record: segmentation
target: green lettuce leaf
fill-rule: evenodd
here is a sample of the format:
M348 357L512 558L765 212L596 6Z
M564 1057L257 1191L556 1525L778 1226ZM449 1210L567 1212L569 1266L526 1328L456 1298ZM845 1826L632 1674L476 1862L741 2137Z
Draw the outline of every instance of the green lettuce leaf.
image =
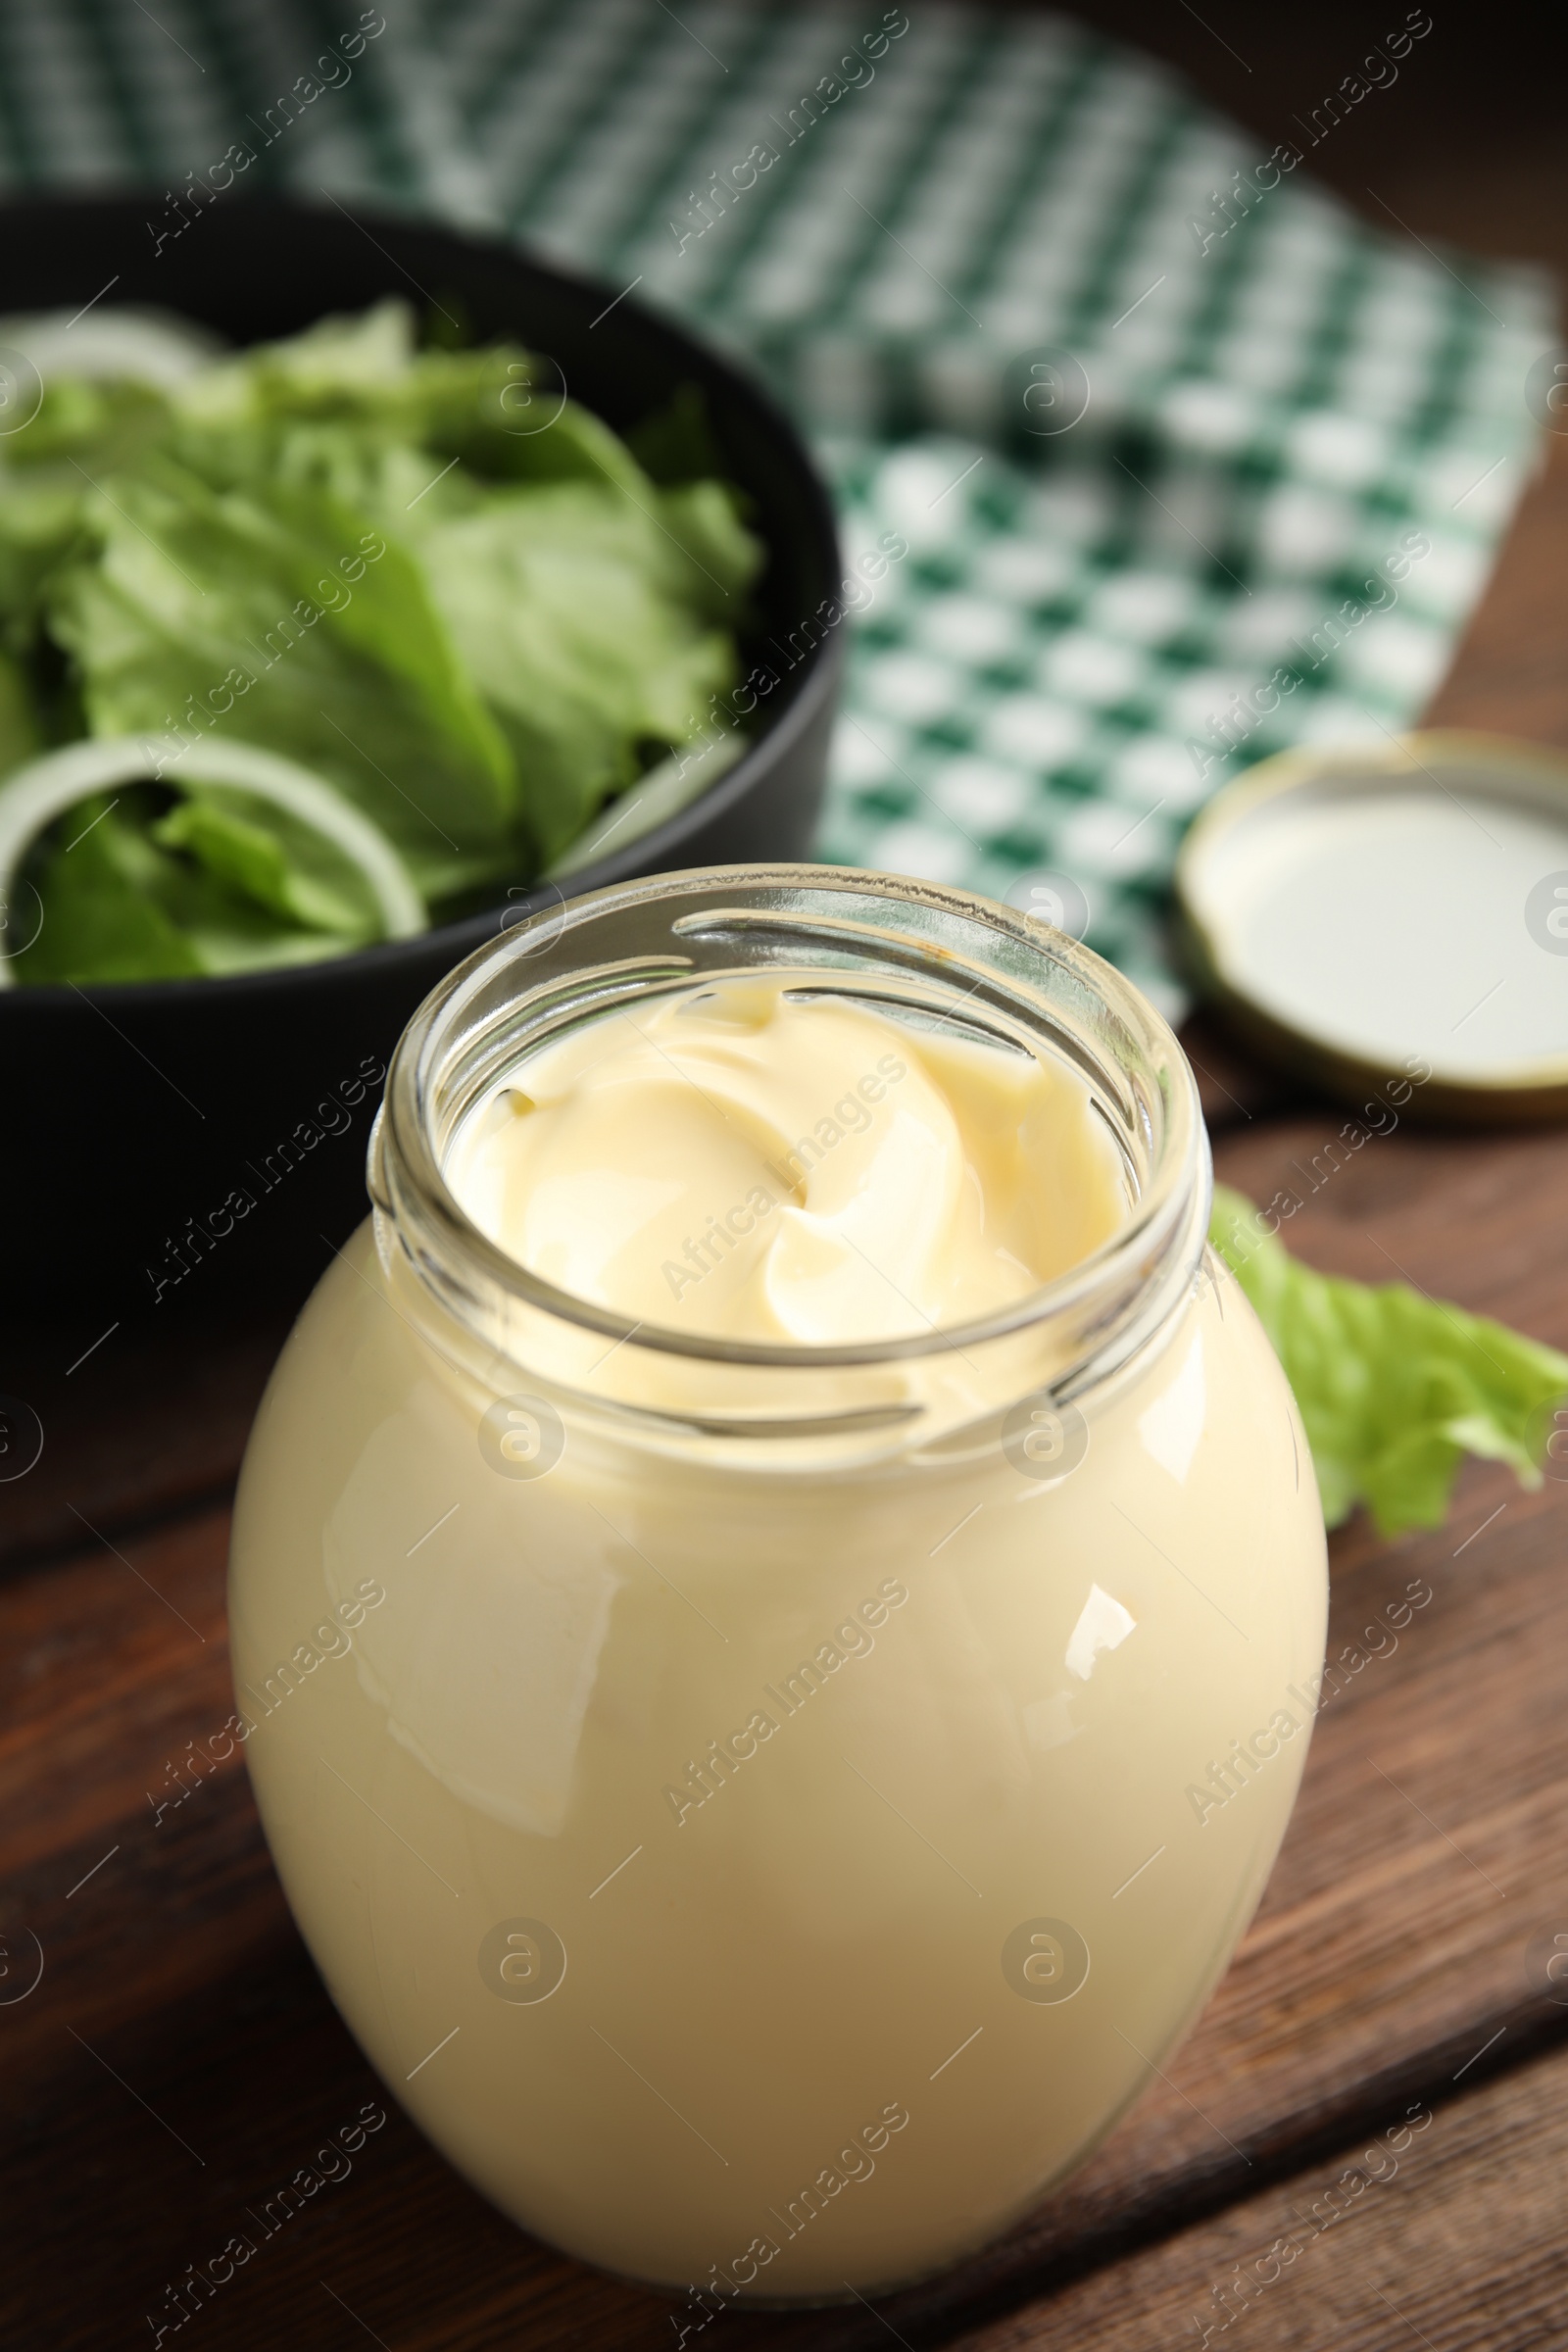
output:
M207 967L179 918L165 906L173 862L160 858L144 824L134 823L105 795L79 804L69 815L70 830L32 860L29 871L42 899L44 920L35 941L18 958L18 978L37 982L137 981L197 975Z
M265 903L275 878L265 873L266 854L257 852L248 878L232 836L244 820L229 817L230 839L215 851L210 812L200 811L184 834L157 811L166 795L134 788L122 795L99 795L74 806L29 861L28 877L39 891L44 917L36 939L18 958L18 978L29 982L141 981L211 975L309 961L347 952L373 932L351 908L347 929L309 919L336 909L307 897L292 913ZM206 858L179 854L192 844L206 851Z
M712 431L704 395L695 384L682 385L663 409L656 412L626 435L626 445L655 483L669 485L724 475L724 457Z
M251 421L268 413L288 410L301 414L366 413L396 399L415 360L413 312L408 302L394 296L358 314L326 316L293 336L253 345L185 380L173 395L181 415L220 427Z
M216 492L171 461L160 460L133 478L113 476L89 508L100 551L62 567L49 592L50 628L75 662L91 734L193 741L170 772L200 777L200 732L214 725L297 760L339 786L397 845L428 900L448 896L505 864L516 829L517 790L510 750L458 655L413 557L324 491L271 483L248 492Z
M172 414L167 393L149 384L125 378L93 379L48 370L38 409L24 429L8 436L3 453L5 469L67 488L86 486L75 466L78 463L90 474L127 462L166 434Z
M37 714L25 670L23 665L0 649L0 779L36 754L40 746Z
M81 528L81 513L89 485L78 476L65 482L26 475L19 478L0 469L0 639L14 655L25 659L37 651L48 584L63 563L74 553L88 553L90 544Z
M1293 1257L1241 1194L1216 1186L1209 1238L1254 1307L1291 1382L1311 1447L1327 1525L1338 1526L1363 1501L1383 1536L1443 1523L1459 1461L1466 1452L1508 1462L1527 1487L1542 1483L1537 1454L1545 1414L1568 1391L1568 1355L1398 1283L1371 1286L1320 1273Z
M249 469L260 469L293 425L345 424L362 450L398 442L459 459L479 474L501 480L588 479L638 490L646 479L624 441L591 412L563 396L551 366L520 346L498 342L476 351L416 350L413 309L392 297L357 318L327 318L296 337L255 347L188 378L171 398L178 452L199 470L231 474L235 452L250 449Z
M149 785L75 810L33 847L25 871L45 900L45 937L18 961L18 979L152 978L341 953L377 933L363 877L271 804L203 791L202 743L239 740L291 760L353 801L400 856L435 920L535 875L581 840L609 799L636 785L710 723L710 700L737 676L736 640L761 555L692 391L680 395L645 438L657 482L617 432L561 393L550 365L518 346L419 350L411 305L395 300L212 362L166 385L51 370L37 416L0 449L0 781L36 751L86 736L143 742Z
M563 482L493 494L472 511L424 525L416 545L430 594L512 748L530 832L547 866L579 835L609 795L633 783L646 764L643 746L671 747L701 732L710 697L734 683L736 660L732 636L709 617L717 599L739 600L759 555L715 483L662 494L648 482L639 500L607 483Z
M368 943L379 935L377 911L364 881L318 832L272 805L230 792L218 797L196 790L154 825L154 838L163 847L185 851L217 880L286 926L318 931L340 939L345 947Z

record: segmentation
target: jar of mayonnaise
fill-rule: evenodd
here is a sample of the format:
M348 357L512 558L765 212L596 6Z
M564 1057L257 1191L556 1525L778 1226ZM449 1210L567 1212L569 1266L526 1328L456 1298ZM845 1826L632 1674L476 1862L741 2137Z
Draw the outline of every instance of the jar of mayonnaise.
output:
M1210 1166L1191 1071L1164 1021L1111 967L1039 922L950 889L836 869L738 867L640 880L533 916L477 953L427 999L399 1045L369 1157L374 1216L329 1268L288 1343L263 1403L242 1475L229 1584L237 1698L258 1803L292 1910L337 2006L388 2086L456 2166L514 2220L586 2260L706 2299L828 2299L907 2282L983 2243L1078 2165L1169 2058L1223 1970L1261 1894L1301 1775L1326 1621L1325 1543L1309 1454L1286 1381L1239 1287L1205 1247Z

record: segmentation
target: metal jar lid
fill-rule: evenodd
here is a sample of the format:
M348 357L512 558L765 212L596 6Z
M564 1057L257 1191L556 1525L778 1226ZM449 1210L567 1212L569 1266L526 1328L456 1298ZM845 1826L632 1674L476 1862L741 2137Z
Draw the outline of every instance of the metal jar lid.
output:
M1464 1122L1543 1121L1568 1116L1568 760L1544 747L1481 733L1435 729L1353 750L1296 750L1265 760L1223 789L1191 826L1177 863L1179 943L1195 983L1256 1051L1355 1104L1393 1084L1415 1116Z

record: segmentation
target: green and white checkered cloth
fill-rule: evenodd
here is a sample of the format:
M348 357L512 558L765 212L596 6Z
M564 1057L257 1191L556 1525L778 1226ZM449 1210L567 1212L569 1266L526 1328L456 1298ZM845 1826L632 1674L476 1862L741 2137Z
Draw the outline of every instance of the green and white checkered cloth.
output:
M380 22L339 87L322 88L257 161L255 178L396 203L496 229L674 311L755 364L808 423L841 495L849 554L892 530L908 544L853 625L851 675L820 845L828 858L952 880L1025 904L1088 907L1088 940L1176 1010L1161 930L1173 852L1190 813L1228 773L1292 741L1378 739L1421 710L1472 609L1536 447L1523 380L1555 330L1548 284L1538 272L1444 257L1364 227L1309 180L1312 121L1286 174L1163 70L1065 19L922 4L898 9L631 0L383 0L382 12L319 0L88 0L15 5L0 20L0 175L74 184L198 178L346 34ZM1212 202L1241 172L1248 204Z

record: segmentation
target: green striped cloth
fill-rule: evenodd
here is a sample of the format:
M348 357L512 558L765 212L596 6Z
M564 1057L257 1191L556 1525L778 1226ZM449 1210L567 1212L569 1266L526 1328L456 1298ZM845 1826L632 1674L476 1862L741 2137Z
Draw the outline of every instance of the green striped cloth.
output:
M1364 227L1311 181L1312 148L1385 94L1348 76L1282 156L1212 115L1169 73L1065 19L952 7L661 5L659 0L394 0L363 12L350 0L160 0L155 15L118 0L64 0L0 21L0 169L11 182L199 181L238 138L258 151L250 177L514 231L536 249L675 312L755 364L808 424L840 493L849 556L893 532L907 546L852 623L852 669L820 845L826 858L959 882L1063 917L1175 1011L1182 1001L1164 959L1163 909L1174 850L1191 812L1228 773L1292 741L1380 739L1421 710L1474 605L1536 445L1523 379L1554 335L1550 290L1539 272L1475 263Z

